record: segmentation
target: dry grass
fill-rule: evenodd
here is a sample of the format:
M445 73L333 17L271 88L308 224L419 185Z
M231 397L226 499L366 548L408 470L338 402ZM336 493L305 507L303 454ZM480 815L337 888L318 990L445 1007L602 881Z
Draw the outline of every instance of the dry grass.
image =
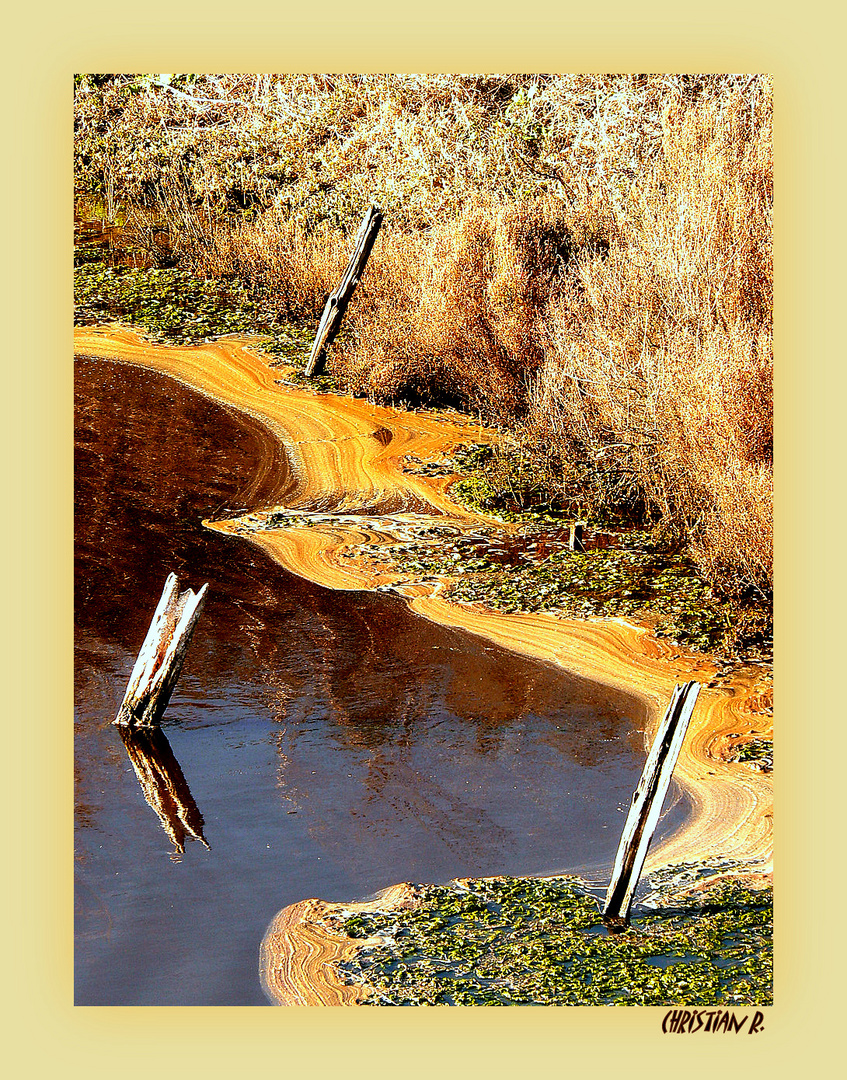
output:
M242 276L283 312L316 316L345 267L352 233L370 200L384 207L385 224L347 318L350 331L330 360L355 392L386 400L451 402L518 426L558 497L593 509L621 509L653 519L669 536L684 537L711 578L733 589L770 585L772 533L772 147L770 82L762 76L292 76L206 76L163 84L124 77L79 83L77 90L78 183L131 197L141 233L145 216L170 225L175 257L206 274Z
M662 155L621 216L609 255L581 260L578 296L554 304L547 310L548 350L532 389L532 419L536 428L562 443L566 458L594 460L608 476L608 490L613 499L627 492L642 499L668 530L689 534L702 565L716 578L763 585L771 581L772 511L772 297L770 107L763 98L755 112L742 98L689 110L683 117L669 110L665 117Z

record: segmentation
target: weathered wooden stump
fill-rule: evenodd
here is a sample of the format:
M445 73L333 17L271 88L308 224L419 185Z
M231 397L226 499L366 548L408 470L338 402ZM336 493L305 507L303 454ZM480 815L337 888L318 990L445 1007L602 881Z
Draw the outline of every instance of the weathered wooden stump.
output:
M122 704L114 723L131 727L154 727L158 725L167 705L181 670L193 630L202 609L208 587L206 583L196 595L190 588L179 594L178 578L172 572L167 580L158 606L132 672Z
M305 376L310 377L321 373L325 365L327 351L339 329L350 299L361 278L381 224L383 215L374 205L366 213L358 231L351 258L339 285L329 297L325 306L305 369Z
M661 811L674 769L694 708L700 688L698 682L691 682L677 685L650 751L623 830L603 911L604 919L612 925L622 927L628 924L632 900Z

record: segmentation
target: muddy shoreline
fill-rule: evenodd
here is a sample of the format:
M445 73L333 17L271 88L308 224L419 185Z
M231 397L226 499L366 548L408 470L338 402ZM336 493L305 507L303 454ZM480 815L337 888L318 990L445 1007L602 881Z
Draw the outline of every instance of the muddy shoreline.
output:
M496 437L459 417L404 412L278 385L279 370L235 340L188 348L152 345L128 329L75 329L75 351L80 355L118 360L165 373L226 406L247 413L269 429L286 450L294 475L268 491L267 476L262 491L269 501L306 513L354 514L361 520L358 527L327 525L252 533L247 537L294 574L330 588L346 590L388 587L404 596L413 612L433 622L470 632L517 653L549 662L576 674L637 696L649 709L648 738L676 682L690 677L707 684L717 669L711 661L652 637L647 630L618 620L588 621L563 619L550 614L507 615L442 600L439 583L403 585L354 558L357 544L390 541L390 527L374 518L410 514L470 528L486 520L455 505L446 494L447 479L403 473L402 458L412 453L423 459L448 450L463 440ZM692 804L685 827L652 850L646 870L684 861L727 858L750 864L769 875L772 861L772 779L741 764L722 760L734 737L767 733L772 727L754 679L737 679L732 685L704 690L674 776ZM279 914L263 946L264 980L278 1002L337 1004L350 995L317 986L337 945L318 940L319 901L307 901ZM207 523L222 532L238 532L238 518ZM397 900L392 888L386 900Z

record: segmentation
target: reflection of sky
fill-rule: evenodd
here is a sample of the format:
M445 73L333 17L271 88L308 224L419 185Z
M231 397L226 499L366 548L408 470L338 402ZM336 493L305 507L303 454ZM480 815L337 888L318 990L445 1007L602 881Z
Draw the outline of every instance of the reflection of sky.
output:
M631 723L643 717L637 702L412 615L395 596L327 591L283 572L248 542L201 529L200 518L262 499L286 468L270 438L257 424L240 425L226 412L161 376L103 363L78 364L77 586L76 751L78 902L77 992L80 1003L261 1004L256 950L277 909L308 896L350 900L404 879L444 881L455 875L541 872L598 863L610 865L643 757ZM211 852L190 841L178 861L134 774L112 720L165 578L175 569L184 588L210 582L210 593L163 725L204 824Z

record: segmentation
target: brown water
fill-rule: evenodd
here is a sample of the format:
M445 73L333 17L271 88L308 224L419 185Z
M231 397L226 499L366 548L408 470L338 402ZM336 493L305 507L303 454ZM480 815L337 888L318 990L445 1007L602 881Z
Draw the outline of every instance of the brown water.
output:
M395 596L328 591L286 573L246 541L203 529L200 519L260 505L287 464L277 449L271 470L258 470L273 442L265 429L156 374L106 362L76 361L76 1001L80 1004L266 1004L258 979L258 948L267 925L282 906L314 895L329 900L359 899L397 881L445 881L454 876L589 869L608 872L642 762L642 707L633 699L413 616ZM208 599L158 740L126 745L112 723L165 578L174 569L184 587L211 583ZM663 819L662 834L681 822L681 805Z

